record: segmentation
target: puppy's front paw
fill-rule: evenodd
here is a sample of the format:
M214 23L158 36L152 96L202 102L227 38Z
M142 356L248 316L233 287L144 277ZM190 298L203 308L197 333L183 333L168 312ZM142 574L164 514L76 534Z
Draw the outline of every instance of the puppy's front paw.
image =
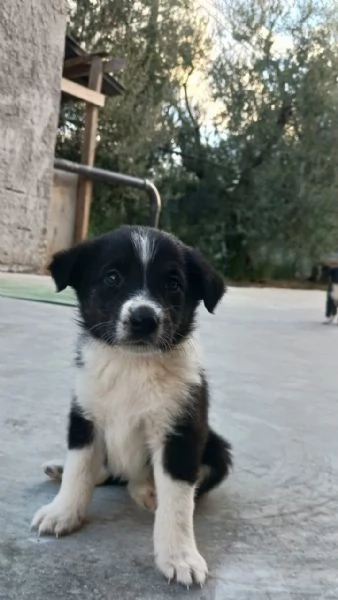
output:
M77 511L63 505L60 501L54 500L37 511L32 521L31 527L37 530L39 535L55 535L56 537L68 534L80 528L84 521L84 516Z
M156 564L159 569L169 581L176 579L178 583L180 583L188 587L194 583L204 586L208 573L208 568L204 559L195 547L178 547L175 551L163 550L159 551L155 556Z

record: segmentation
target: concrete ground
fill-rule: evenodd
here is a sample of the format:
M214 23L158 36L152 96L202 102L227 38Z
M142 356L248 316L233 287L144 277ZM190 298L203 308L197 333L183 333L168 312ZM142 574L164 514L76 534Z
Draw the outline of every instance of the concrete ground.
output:
M214 317L201 310L201 340L212 385L212 403L211 418L215 428L233 443L236 467L227 482L205 499L196 512L196 530L199 547L210 567L210 578L205 588L188 591L173 584L169 585L154 568L152 554L152 516L136 508L123 489L101 488L96 490L89 521L84 529L65 539L37 538L28 528L34 511L54 496L57 486L45 479L40 466L44 460L63 455L66 417L72 379L71 362L75 331L72 308L5 298L0 299L0 598L7 600L63 600L77 598L84 600L184 599L190 597L202 600L324 600L338 599L338 326L321 326L325 300L323 292L231 289Z

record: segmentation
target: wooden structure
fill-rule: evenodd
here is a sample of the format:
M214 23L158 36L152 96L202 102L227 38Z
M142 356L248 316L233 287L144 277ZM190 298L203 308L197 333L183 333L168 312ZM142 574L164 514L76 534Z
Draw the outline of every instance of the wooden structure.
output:
M81 159L82 164L90 167L94 166L97 131L98 115L99 109L104 106L106 96L120 95L124 90L123 86L109 73L121 71L125 63L124 59L108 58L105 53L87 54L71 36L67 35L66 39L62 81L61 88L61 104L71 101L82 101L86 103L85 110L85 128ZM80 176L78 187L74 237L74 244L87 237L92 196L92 180Z

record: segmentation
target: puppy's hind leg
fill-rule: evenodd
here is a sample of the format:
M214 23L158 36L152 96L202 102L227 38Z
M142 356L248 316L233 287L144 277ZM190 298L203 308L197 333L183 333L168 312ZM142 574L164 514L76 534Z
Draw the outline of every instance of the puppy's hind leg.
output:
M155 486L153 472L151 467L147 466L137 479L132 480L128 482L128 490L131 497L136 503L139 506L153 512L156 508L157 503Z
M64 465L62 461L58 460L51 460L43 464L43 470L46 475L52 480L61 483L64 469ZM100 486L107 482L111 476L107 466L103 464L95 474L95 486Z
M64 469L64 465L62 461L56 460L52 460L45 462L42 466L44 472L48 477L54 481L59 482L61 482Z

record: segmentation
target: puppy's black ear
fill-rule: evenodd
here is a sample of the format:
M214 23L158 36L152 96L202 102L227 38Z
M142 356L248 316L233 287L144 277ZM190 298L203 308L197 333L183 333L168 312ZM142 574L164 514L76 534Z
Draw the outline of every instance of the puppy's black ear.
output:
M205 306L208 311L212 313L225 292L226 288L223 277L211 266L197 250L188 247L187 254L188 284L195 296L199 300L203 300Z
M68 286L74 287L75 283L75 270L79 256L79 246L77 246L68 250L64 250L59 252L54 255L48 268L56 285L57 292L64 290Z

